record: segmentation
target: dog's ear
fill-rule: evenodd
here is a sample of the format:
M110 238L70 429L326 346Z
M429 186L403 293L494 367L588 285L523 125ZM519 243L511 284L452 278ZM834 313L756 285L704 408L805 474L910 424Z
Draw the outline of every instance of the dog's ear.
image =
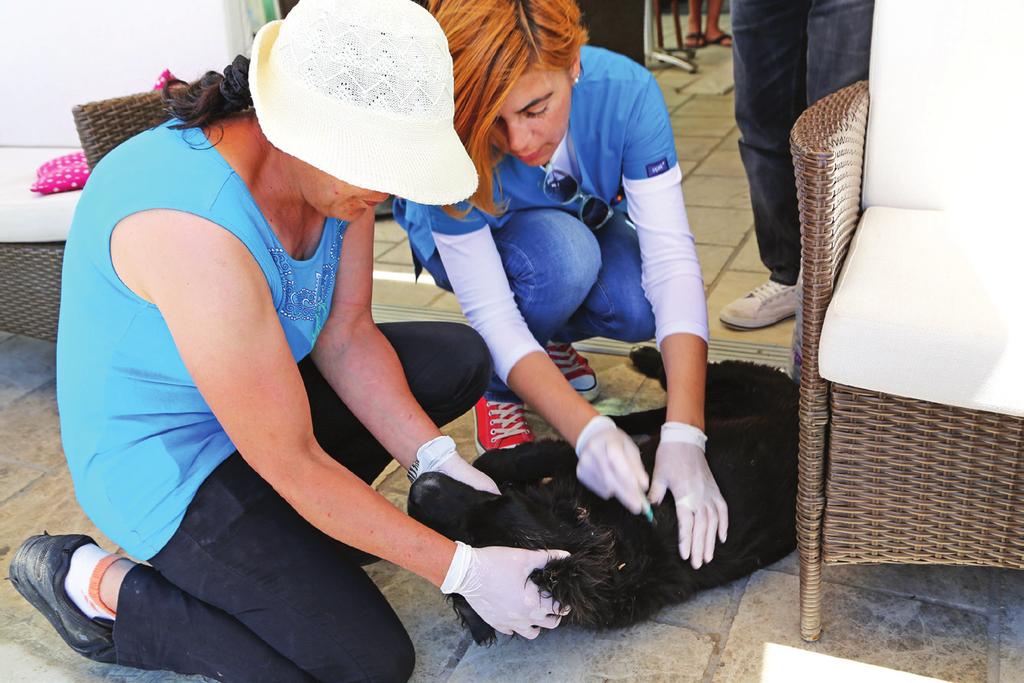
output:
M501 497L494 494L478 490L441 473L428 472L419 476L410 489L407 507L410 516L450 539L471 542L467 537L466 522L470 511L480 505L496 500Z
M464 627L469 629L474 640L479 645L492 645L496 639L496 631L475 612L463 596L454 593L451 597L452 606Z

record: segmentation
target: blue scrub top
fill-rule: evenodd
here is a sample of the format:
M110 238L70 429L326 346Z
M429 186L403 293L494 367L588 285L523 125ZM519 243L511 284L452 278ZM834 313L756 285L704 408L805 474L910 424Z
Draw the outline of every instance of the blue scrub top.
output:
M569 129L581 176L578 180L583 192L600 197L611 204L619 193L622 178L639 179L654 177L666 172L677 164L674 136L664 98L652 74L629 58L601 48L583 46L581 53L582 73L572 92ZM393 212L398 223L408 231L411 244L421 261L429 260L436 249L431 233L466 234L487 226L499 230L515 211L539 208L559 208L573 210L579 207L565 207L547 198L542 189L544 169L525 165L514 156L506 155L497 165L494 197L497 205L507 207L500 216L493 216L474 208L463 218L449 216L441 207L418 204L404 199L396 199Z

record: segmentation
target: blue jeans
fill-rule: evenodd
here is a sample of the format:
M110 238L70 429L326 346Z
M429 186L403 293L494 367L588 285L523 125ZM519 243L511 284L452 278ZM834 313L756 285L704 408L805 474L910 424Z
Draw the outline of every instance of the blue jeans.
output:
M531 333L542 346L550 341L567 342L598 336L631 342L651 339L656 331L653 310L642 289L640 249L636 231L619 212L595 233L571 214L553 208L516 211L504 227L492 233L517 305ZM520 400L495 373L484 395L490 400L516 402ZM453 289L437 252L423 264L438 285L447 290Z
M808 105L841 88L868 77L868 70L874 0L731 0L735 89L735 114L741 136L739 147L748 179L760 257L774 281L789 285L796 284L800 266L800 228L789 136L795 121Z

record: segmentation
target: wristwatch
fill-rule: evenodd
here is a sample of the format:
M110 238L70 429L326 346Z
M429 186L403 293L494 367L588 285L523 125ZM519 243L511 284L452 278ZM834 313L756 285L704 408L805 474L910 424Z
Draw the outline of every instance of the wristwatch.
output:
M435 470L449 458L457 452L456 445L453 439L448 436L439 436L427 442L418 448L416 457L407 470L407 475L410 482L414 482L421 473Z

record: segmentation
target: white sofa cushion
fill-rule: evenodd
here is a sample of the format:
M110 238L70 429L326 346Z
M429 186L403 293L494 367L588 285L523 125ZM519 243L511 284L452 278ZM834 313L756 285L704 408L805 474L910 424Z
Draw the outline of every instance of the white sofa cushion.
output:
M11 28L0 43L0 63L5 67L0 83L0 101L3 105L0 145L41 146L71 146L79 144L71 113L74 105L146 91L165 68L181 79L194 80L210 69L220 71L239 54L248 53L252 38L244 0L177 0L172 3L141 2L137 0L105 0L96 3L77 0L29 0L0 3L0 23Z
M1022 242L1019 232L1003 235L998 243L983 236L987 233L963 224L966 219L952 213L875 207L864 212L826 314L819 349L819 373L830 381L901 396L967 408L1024 416L1024 323L1019 276Z
M977 4L942 0L879 0L875 5L869 76L870 101L864 165L863 205L913 209L966 210L985 206L995 214L1014 215L1019 213L1020 161L1024 156L1024 136L1019 134L1024 91L1019 84L1024 68L1024 52L1020 46L1020 28L1024 23L1024 2L1013 0L983 4L985 31L964 30L976 22Z
M76 191L47 195L40 195L28 189L36 179L35 171L41 164L55 157L79 151L75 149L44 147L0 147L0 242L38 242L61 241L66 239L78 199L81 193Z

